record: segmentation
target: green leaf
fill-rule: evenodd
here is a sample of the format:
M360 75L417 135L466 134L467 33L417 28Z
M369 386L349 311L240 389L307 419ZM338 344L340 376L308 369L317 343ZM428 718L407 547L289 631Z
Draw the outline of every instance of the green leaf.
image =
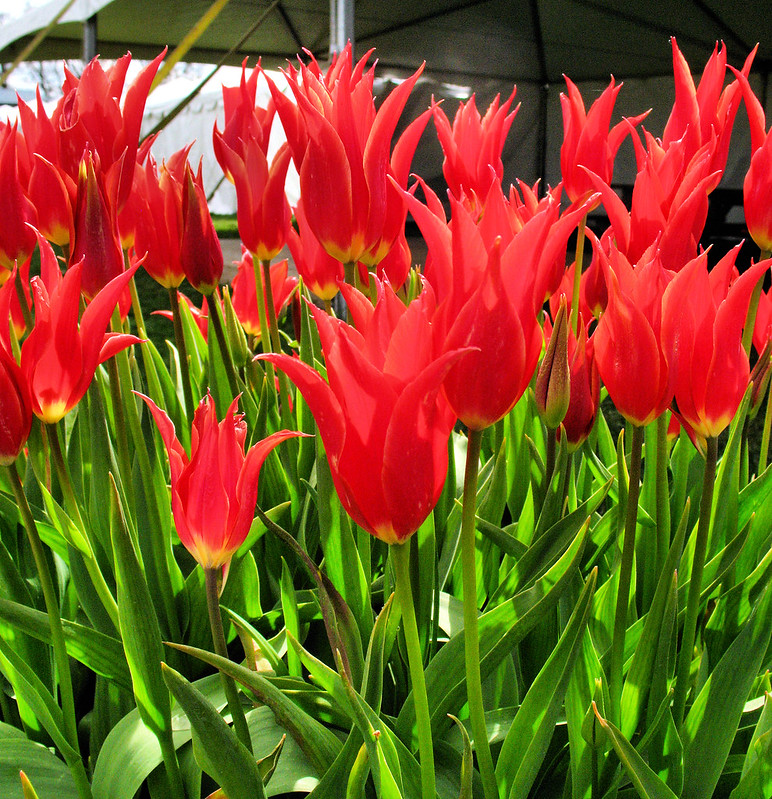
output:
M481 676L483 681L525 636L554 608L566 587L572 580L583 553L587 534L586 524L559 560L536 584L480 616L478 624L479 631ZM443 646L426 667L426 685L433 731L436 736L447 726L447 712L458 712L466 701L466 681L463 652L464 638L462 629ZM415 727L415 712L412 701L405 701L396 723L397 733L402 740L412 741Z
M462 764L460 777L461 787L459 799L472 799L473 795L472 791L473 779L473 756L471 742L465 726L454 716L450 715L451 720L456 724L462 736L463 746Z
M693 799L710 799L721 774L737 730L745 703L762 662L772 635L772 588L767 587L747 623L712 672L692 705L681 731L684 747L684 784L683 795ZM710 751L710 758L704 755Z
M256 761L216 709L199 690L177 672L164 664L162 668L166 684L189 718L199 744L195 751L197 760L203 769L222 787L229 799L261 799L266 794Z
M588 621L597 578L597 570L592 570L560 640L529 689L524 699L502 746L496 765L496 777L500 792L511 799L526 797L532 786L551 740L577 653L581 647Z
M161 672L163 649L160 629L148 586L126 524L117 491L113 484L113 527L112 532L115 566L120 629L125 653L132 679L132 684L139 711L146 725L160 738L171 736L171 708L169 696Z
M5 799L27 799L19 775L21 769L43 799L54 796L58 799L79 799L79 795L75 784L66 765L43 745L28 740L20 733L18 737L6 732L8 725L0 724L0 794Z
M640 755L616 727L610 722L602 718L593 704L598 721L606 733L641 799L679 799L668 787L648 766Z
M123 688L131 691L131 678L121 642L94 629L62 618L65 641L68 654L96 673L114 681ZM0 619L32 637L50 644L51 637L47 614L42 612L8 600L0 599Z
M299 639L299 627L297 603L291 574L285 560L282 557L281 588L281 600L286 632ZM293 647L288 647L287 654L287 666L289 675L298 678L302 676L302 668L296 652Z
M181 645L170 645L183 652L191 655L217 668L241 684L261 702L268 706L274 714L278 724L293 737L312 765L322 774L340 751L341 744L338 738L328 729L305 712L267 678L238 664L209 652Z

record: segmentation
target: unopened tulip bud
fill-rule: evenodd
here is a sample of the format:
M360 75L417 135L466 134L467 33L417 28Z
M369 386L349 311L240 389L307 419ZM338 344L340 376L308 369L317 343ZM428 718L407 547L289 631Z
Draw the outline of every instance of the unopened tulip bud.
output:
M189 282L197 290L206 296L212 294L218 286L223 270L223 259L222 250L210 216L202 183L200 167L195 177L186 163L183 184L183 231L180 252L182 265Z
M563 298L560 305L546 351L537 375L535 387L535 396L538 411L548 428L556 429L563 420L569 407L570 395L570 373L568 359L568 320L565 299Z

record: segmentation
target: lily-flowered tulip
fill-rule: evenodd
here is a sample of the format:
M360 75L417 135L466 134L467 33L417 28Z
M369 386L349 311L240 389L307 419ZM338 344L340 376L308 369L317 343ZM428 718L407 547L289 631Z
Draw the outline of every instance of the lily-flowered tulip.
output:
M622 84L615 85L613 77L605 90L587 112L578 89L570 79L564 76L569 94L560 94L563 117L564 136L560 158L564 188L570 199L576 201L597 190L585 172L586 168L597 175L607 184L611 183L615 158L620 145L636 124L644 118L645 114L619 122L609 131L610 121L616 99Z
M259 337L261 333L256 292L254 267L252 253L242 247L242 258L237 267L237 273L232 282L232 304L239 321L248 334ZM280 316L282 310L289 302L298 286L298 278L288 277L288 260L284 259L270 266L270 274L272 295L276 317ZM263 290L265 297L265 286Z
M135 185L136 199L142 199L136 206L134 238L134 250L143 259L143 268L164 288L177 288L185 278L181 257L181 247L183 216L182 211L182 184L189 146L171 155L168 162L162 163L159 170L154 159L149 154L143 167L139 166L135 175Z
M258 64L247 81L245 61L239 87L222 87L225 110L225 127L221 133L215 123L213 138L214 153L227 178L234 184L237 196L237 212L239 232L243 243L261 261L271 261L284 246L290 218L289 206L284 191L285 180L291 157L288 145L282 145L269 165L267 157L270 131L274 115L273 104L265 110L255 105L257 77L262 72Z
M374 309L369 299L348 285L342 286L354 327L311 307L319 331L329 382L304 362L283 354L258 355L285 371L304 396L319 427L336 489L343 506L357 524L388 544L401 543L414 533L432 510L441 493L447 470L447 441L456 418L439 391L449 368L463 352L456 350L437 357L433 354L431 320L434 310L434 295L428 287L407 308L388 285L377 283L379 297Z
M593 337L588 338L583 319L580 313L577 335L569 328L568 348L571 394L568 408L561 426L565 431L569 452L576 450L586 439L592 430L600 407L600 380L595 358Z
M745 75L733 70L742 89L751 131L751 163L744 180L743 189L745 221L749 232L754 241L763 252L772 252L772 128L766 132L766 121L763 107L753 92Z
M672 360L675 371L675 399L679 417L698 446L701 440L718 436L733 419L748 385L750 373L748 357L742 345L742 334L751 292L772 264L771 258L752 266L736 280L734 263L738 248L731 251L708 273L706 252L692 260L674 278L664 292L662 334L672 352Z
M125 79L132 56L128 53L120 58L108 70L103 68L98 58L92 59L78 78L65 66L65 79L62 87L63 95L51 117L58 144L58 166L68 175L76 181L83 153L87 150L97 154L103 169L108 190L116 192L116 214L124 204L131 190L134 170L136 164L141 123L147 96L156 73L166 53L165 49L142 70L124 94Z
M25 196L19 176L17 153L17 127L6 124L0 124L0 221L0 271L12 271L15 262L23 262L30 256L35 247L35 235L29 223L36 222L36 212L30 200ZM0 275L0 284L5 282Z
M465 104L461 102L451 125L440 104L434 104L432 108L435 125L444 156L443 173L449 189L458 200L466 199L473 207L482 204L494 179L501 182L503 174L502 152L505 140L519 106L510 113L510 108L515 96L515 88L512 93L503 103L499 104L500 96L496 96L482 118L477 109L474 94Z
M121 350L140 341L135 336L105 332L120 297L137 268L138 264L114 278L90 302L79 321L81 293L82 262L70 267L62 279L52 249L44 240L39 239L41 255L41 272L50 276L48 285L39 276L32 279L35 308L35 325L21 347L21 368L30 391L33 413L45 423L55 423L65 416L81 399L90 385L98 365Z
M22 373L15 360L0 340L0 466L10 465L15 461L28 438L31 429L32 415L31 403L26 382Z
M369 266L376 265L387 253L402 230L406 212L402 198L389 181L389 176L404 188L415 149L431 112L427 110L408 126L391 152L391 139L407 99L421 72L422 67L393 90L376 112L372 91L374 70L364 71L369 52L355 65L350 43L335 59L325 75L313 59L310 65L301 64L300 74L292 68L285 73L297 103L296 107L269 81L277 112L282 120L299 175L304 207L309 226L327 252L344 263L364 262Z
M182 265L189 282L196 290L205 295L211 295L218 286L224 267L222 251L208 208L202 180L201 165L195 176L186 161L184 170L182 198L182 216L183 224L180 254Z
M571 384L568 354L568 323L565 300L561 300L555 323L546 337L547 343L546 350L538 371L534 389L536 404L540 415L548 428L556 430L565 417L568 408L571 392Z
M282 430L255 444L245 453L247 427L242 415L236 413L238 398L233 400L222 422L218 422L214 401L210 395L203 398L195 412L191 433L191 452L189 457L176 436L174 425L168 415L149 398L140 394L150 409L167 451L170 466L172 511L177 531L182 543L199 564L206 569L216 569L227 565L248 534L254 515L258 492L258 479L261 466L274 447L282 441L301 434L292 431Z
M654 248L650 249L634 268L621 252L612 248L609 256L601 255L606 274L609 301L594 334L594 350L599 373L617 410L634 425L643 426L657 418L665 411L672 401L675 381L672 364L672 349L662 331L663 319L662 296L672 274L663 268Z

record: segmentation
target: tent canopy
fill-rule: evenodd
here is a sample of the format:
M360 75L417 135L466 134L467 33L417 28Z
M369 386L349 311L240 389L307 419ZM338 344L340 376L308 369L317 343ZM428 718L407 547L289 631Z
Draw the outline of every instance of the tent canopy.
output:
M702 64L717 41L725 41L731 63L739 66L759 39L763 37L756 61L756 71L768 74L772 56L772 39L765 33L771 7L770 0L746 0L741 4L715 0L626 0L418 0L386 3L378 0L354 0L354 39L358 54L374 46L382 68L414 70L425 58L428 70L462 81L485 79L546 84L560 83L563 72L576 81L607 80L610 73L620 78L669 75L672 64L667 39L674 34L689 63ZM80 57L84 21L96 16L98 51L103 57L116 57L129 50L140 59L154 57L163 46L177 44L208 8L212 0L77 0L35 51L34 59ZM230 0L187 56L191 61L215 62L238 41L262 14L265 20L229 60L239 64L243 58L261 56L267 66L279 65L305 48L322 58L328 53L330 37L330 9L325 0ZM0 61L9 62L61 9L65 0L54 0L3 26L0 32Z

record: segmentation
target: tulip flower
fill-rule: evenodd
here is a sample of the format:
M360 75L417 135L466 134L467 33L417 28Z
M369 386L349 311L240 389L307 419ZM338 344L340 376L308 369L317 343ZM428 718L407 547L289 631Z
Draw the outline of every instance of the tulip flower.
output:
M568 77L564 76L568 90L568 95L560 94L564 134L560 158L564 189L573 202L597 190L588 177L585 168L596 174L607 184L611 183L615 156L621 144L634 126L644 118L645 114L619 122L609 131L609 126L614 105L622 84L616 85L613 77L605 90L587 112L578 89Z
M477 109L474 94L465 104L461 102L451 125L440 104L433 104L432 109L436 130L443 152L443 174L452 194L459 200L466 199L473 207L482 204L493 179L500 183L503 176L503 165L501 156L505 140L519 106L510 113L509 109L517 91L513 88L512 94L500 105L498 95L493 99L483 118Z
M745 75L733 70L741 87L747 111L751 135L751 162L743 184L744 210L746 223L749 233L762 252L767 253L772 252L772 128L766 132L766 122L764 110L760 102L753 92Z
M580 313L578 333L575 337L573 330L569 329L568 352L571 391L569 405L561 426L566 435L569 453L575 451L588 437L595 423L600 405L599 389L600 381L595 357L593 336L588 338L586 328Z
M22 262L30 256L35 247L35 235L28 223L36 222L36 212L30 200L25 196L19 176L17 157L17 130L15 125L0 124L0 220L0 270L11 270L17 261ZM0 283L5 281L0 277Z
M20 366L29 387L34 415L47 423L55 423L65 416L82 398L89 386L98 365L121 350L140 341L135 336L105 333L111 317L121 295L137 268L138 264L114 278L90 302L79 321L83 263L78 263L68 269L63 278L49 279L48 286L39 276L31 279L35 305L35 325L22 345ZM54 253L48 243L39 238L41 257L41 271L51 275L59 275Z
M131 59L129 52L105 71L97 57L87 64L79 78L66 67L63 94L51 117L58 144L58 167L76 181L82 156L86 149L98 155L109 191L116 191L116 213L123 207L130 193L137 154L141 123L147 96L156 73L166 53L165 49L143 69L124 93L126 75Z
M70 257L71 263L83 262L82 284L81 288L86 298L91 299L113 279L124 271L124 258L118 233L115 205L115 199L107 196L99 161L91 152L86 152L80 164L75 215L75 234Z
M408 126L390 155L391 139L402 111L422 68L394 89L376 112L372 94L373 72L363 72L369 53L354 66L350 43L323 76L313 58L310 66L301 64L300 74L292 68L285 73L297 103L296 107L269 81L278 113L284 125L293 159L299 172L305 213L310 228L329 254L344 263L362 261L371 267L384 257L401 231L405 215L404 203L387 179L390 175L400 186L405 187L413 154L430 112L426 112Z
M255 276L252 253L243 247L241 260L238 264L237 273L232 282L232 304L239 321L247 333L257 337L261 336L255 281ZM270 266L271 287L275 313L277 318L292 297L298 285L298 278L288 277L288 260L284 259Z
M137 203L133 246L137 254L143 257L143 268L164 288L177 288L186 277L181 260L182 218L182 182L189 146L171 156L168 163L163 163L159 170L153 157L149 155L143 167L139 167L135 175L135 188Z
M724 88L726 68L726 49L722 42L720 49L717 44L703 71L698 88L694 83L689 65L678 47L675 37L671 37L675 84L675 102L662 136L662 147L667 149L676 142L681 142L685 148L687 164L704 145L709 145L711 155L709 171L723 173L726 162L732 129L740 101L740 85L735 81ZM742 70L743 75L748 76L756 51L756 47L747 58Z
M600 376L619 412L634 425L641 427L659 417L672 402L674 383L672 350L662 332L663 318L662 295L672 275L663 268L653 247L634 268L619 250L612 249L608 256L602 255L608 290L608 303L594 334L594 350Z
M662 335L673 353L672 360L675 371L675 397L679 417L696 444L719 435L734 417L748 384L750 372L748 357L742 345L742 331L752 290L772 264L771 258L757 263L732 282L737 248L731 251L708 273L706 252L692 260L674 277L664 294L662 312Z
M354 328L311 306L319 331L329 382L308 365L283 353L258 355L286 372L304 396L319 427L336 489L343 507L359 526L389 544L401 543L414 533L432 510L441 493L447 470L447 441L456 419L439 391L446 374L463 352L455 349L436 358L432 351L433 294L429 286L406 308L388 284L376 283L379 295L375 309L365 296L348 285L342 285Z
M222 422L218 422L214 402L210 394L203 398L195 412L191 432L191 452L189 457L176 436L174 425L169 416L148 397L139 394L149 407L167 451L170 466L172 510L177 531L183 545L204 569L217 569L227 565L248 534L254 516L257 499L259 471L266 458L278 443L300 433L282 430L255 444L245 453L247 427L242 415L236 413L238 398L233 400Z
M28 388L21 370L12 356L0 340L0 466L8 466L15 461L27 440L31 429L32 415L31 401Z
M202 181L201 164L195 176L186 161L182 186L182 235L180 249L180 256L183 268L190 283L198 291L206 295L211 294L217 287L223 271L223 259L222 250L209 213Z
M545 424L549 429L556 430L564 419L568 408L571 391L571 387L568 354L568 324L565 300L562 300L555 321L555 326L550 330L545 353L538 371L534 391L537 409Z

